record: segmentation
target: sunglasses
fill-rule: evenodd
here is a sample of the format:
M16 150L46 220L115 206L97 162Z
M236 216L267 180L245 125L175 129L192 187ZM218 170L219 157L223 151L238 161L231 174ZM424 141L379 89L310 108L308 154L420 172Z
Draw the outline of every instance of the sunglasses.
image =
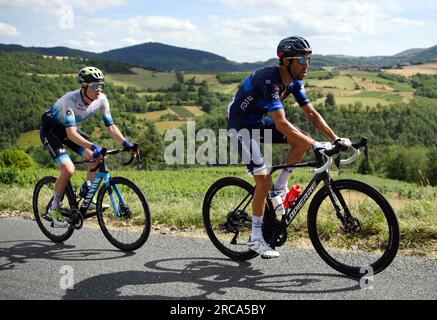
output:
M311 61L311 57L309 56L307 56L303 55L305 56L294 57L290 57L286 58L287 60L296 59L297 59L300 64L303 65L307 64L309 65Z
M91 83L87 85L94 91L103 91L105 86L106 85L102 82L98 82L94 83Z

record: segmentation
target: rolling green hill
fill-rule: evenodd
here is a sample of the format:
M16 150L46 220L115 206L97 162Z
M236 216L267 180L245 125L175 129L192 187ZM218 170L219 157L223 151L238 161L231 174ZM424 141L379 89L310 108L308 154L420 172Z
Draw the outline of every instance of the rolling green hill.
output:
M198 72L241 71L251 71L264 66L277 64L277 59L274 58L264 62L248 63L239 63L230 61L223 57L215 54L203 51L177 47L159 43L145 43L138 45L117 49L101 53L95 53L62 47L47 48L37 47L25 47L17 45L10 45L0 44L0 51L30 51L46 55L80 57L91 59L109 60L118 61L126 64L161 70L188 71ZM373 68L390 67L405 64L414 64L430 62L437 59L437 45L426 49L411 49L392 56L357 57L340 55L323 55L313 54L312 66L316 67L333 66L354 67L369 67Z

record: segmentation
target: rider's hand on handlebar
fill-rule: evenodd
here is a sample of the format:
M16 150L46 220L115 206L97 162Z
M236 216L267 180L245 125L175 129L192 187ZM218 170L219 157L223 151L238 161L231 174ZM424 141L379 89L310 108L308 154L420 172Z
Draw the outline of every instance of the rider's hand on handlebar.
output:
M137 144L135 144L127 140L125 140L122 144L124 148L124 150L129 151L131 151L131 155L134 156L137 152Z
M97 160L98 159L101 157L103 148L95 144L93 144L91 148L91 151L93 151L93 158Z

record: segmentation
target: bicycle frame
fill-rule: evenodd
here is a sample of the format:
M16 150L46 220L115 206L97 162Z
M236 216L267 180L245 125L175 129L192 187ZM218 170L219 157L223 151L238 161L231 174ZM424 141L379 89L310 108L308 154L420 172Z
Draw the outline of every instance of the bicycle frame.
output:
M346 230L348 228L347 223L345 218L351 215L349 210L341 194L332 187L332 181L328 170L321 170L319 173L318 170L314 170L316 173L302 193L287 210L281 221L282 226L285 230L292 223L302 208L307 202L311 196L316 190L319 184L322 182L328 187L329 192L329 196L336 211L337 216L341 221ZM326 165L331 165L326 163L333 160L324 158L319 152L315 151L316 161L306 162L290 165L279 165L270 167L270 174L278 170L288 168L300 168L307 167L320 168ZM234 212L239 211L240 206L246 202L250 196L250 198L243 208L244 211L253 198L253 193L245 197L241 203L237 207ZM342 214L342 210L338 203L339 201L344 210L345 215ZM269 200L269 209L274 210ZM350 159L345 161L350 161Z
M70 180L67 187L67 194L70 194L69 199L70 203L70 208L79 209L79 211L85 220L96 215L96 213L87 214L91 201L98 191L100 186L102 182L105 183L114 210L117 217L122 217L122 212L114 196L112 188L114 190L118 198L119 202L122 207L126 207L125 202L117 185L111 187L110 182L112 178L106 165L104 160L92 171L97 171L95 178L93 180L89 190L83 201L82 205L80 207ZM77 164L85 163L93 161L80 161L73 163Z

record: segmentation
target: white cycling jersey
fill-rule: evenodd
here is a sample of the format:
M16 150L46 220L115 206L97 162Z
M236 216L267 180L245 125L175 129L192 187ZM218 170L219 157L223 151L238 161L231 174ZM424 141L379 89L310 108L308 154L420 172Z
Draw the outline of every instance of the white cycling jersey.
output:
M103 116L103 120L106 126L114 124L110 111L109 103L107 97L102 93L100 93L99 98L95 100L90 104L86 106L81 94L81 89L67 93L59 99L56 102L47 113L60 125L66 127L76 126L76 124L82 122L98 112L101 112Z

